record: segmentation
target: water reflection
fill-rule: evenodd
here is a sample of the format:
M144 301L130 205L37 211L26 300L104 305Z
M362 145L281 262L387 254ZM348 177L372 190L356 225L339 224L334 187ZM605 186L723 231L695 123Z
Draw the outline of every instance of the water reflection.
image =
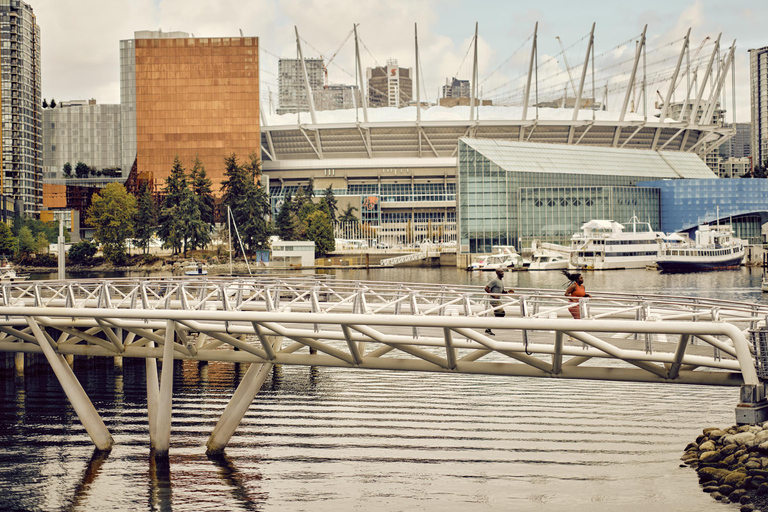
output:
M248 482L258 481L262 480L261 472L251 473L246 477L236 469L228 456L223 454L209 454L208 459L218 468L220 477L224 483L230 490L232 496L242 508L244 510L252 511L259 510L258 503L266 501L267 493L258 493L257 497L252 497L244 481L247 477Z
M83 475L73 493L73 498L67 510L72 511L83 510L88 503L90 497L92 484L95 482L101 470L109 455L110 451L106 451L95 449L85 468Z
M149 459L149 476L148 480L149 488L149 509L152 511L171 512L172 508L172 486L170 466L170 460L168 456L156 457L154 451L151 451Z

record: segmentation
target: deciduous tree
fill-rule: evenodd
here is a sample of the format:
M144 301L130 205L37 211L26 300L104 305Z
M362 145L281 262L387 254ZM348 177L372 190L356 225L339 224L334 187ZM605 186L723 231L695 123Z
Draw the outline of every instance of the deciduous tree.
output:
M95 228L94 238L102 244L102 250L105 258L113 264L121 264L125 259L126 253L125 240L133 235L134 225L136 214L136 200L134 196L128 193L123 185L118 183L111 183L94 196L91 206L88 210L88 223Z

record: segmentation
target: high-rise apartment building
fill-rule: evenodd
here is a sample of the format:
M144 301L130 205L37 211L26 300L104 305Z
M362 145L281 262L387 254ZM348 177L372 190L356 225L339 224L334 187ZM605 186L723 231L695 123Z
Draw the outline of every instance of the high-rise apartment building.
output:
M373 68L367 68L368 97L369 107L394 107L399 108L407 106L413 99L413 91L412 68L399 68L397 60L387 60L387 65Z
M310 112L304 75L300 59L278 59L278 97L279 105L277 109L277 114L304 112ZM305 58L304 63L311 90L315 95L324 88L324 65L322 59L310 58Z
M2 42L0 72L2 77L0 92L2 107L2 170L0 174L2 193L17 202L25 213L34 213L40 210L42 203L42 127L40 30L31 6L19 0L1 0L0 5L0 38Z
M346 85L330 85L315 92L314 97L316 110L320 111L325 110L352 109L361 106L359 90L356 86Z
M446 79L446 85L443 86L442 91L443 98L458 98L462 97L469 98L471 94L470 80L460 80L455 78L450 79Z
M170 173L176 155L188 170L196 156L200 159L213 183L214 194L219 195L225 171L225 158L234 153L240 162L245 162L253 152L260 153L258 37L194 38L183 32L135 31L135 39L120 41L121 88L122 166L124 175L136 164L136 174L160 188Z
M750 49L750 77L751 99L751 142L750 149L754 166L764 165L768 157L768 46L757 49Z
M79 161L99 171L106 169L115 170L122 167L121 158L121 106L117 104L97 104L96 100L92 100L63 101L58 103L56 108L43 108L43 170L45 180L64 178L62 169L66 163L70 163L73 169ZM120 169L122 178L126 178L130 169Z

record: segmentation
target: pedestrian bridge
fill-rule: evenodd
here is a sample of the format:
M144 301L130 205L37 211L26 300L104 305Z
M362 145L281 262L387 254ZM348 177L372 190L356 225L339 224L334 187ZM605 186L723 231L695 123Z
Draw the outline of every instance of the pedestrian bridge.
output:
M743 387L736 420L757 421L756 411L766 408L749 331L765 328L768 306L688 297L592 292L592 297L569 303L562 290L518 289L495 305L479 286L350 281L319 276L291 277L268 274L246 277L192 277L72 281L33 281L3 284L0 288L0 352L42 353L54 371L75 410L98 449L108 450L114 441L70 367L72 356L133 357L146 359L150 444L160 455L167 454L170 441L173 365L163 365L160 377L156 360L182 359L252 363L207 442L209 453L223 450L274 364L557 378L737 386ZM573 320L568 308L580 308L582 320ZM494 309L504 309L506 317L494 317ZM483 333L491 327L494 337Z

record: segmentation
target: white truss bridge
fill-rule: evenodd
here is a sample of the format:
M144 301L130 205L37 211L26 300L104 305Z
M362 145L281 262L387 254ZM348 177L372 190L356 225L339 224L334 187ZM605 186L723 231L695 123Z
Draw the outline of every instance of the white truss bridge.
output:
M98 450L108 450L114 441L71 368L71 356L137 357L146 359L150 443L159 455L167 454L170 441L173 365L164 365L159 379L157 358L252 363L207 442L209 452L222 452L274 364L575 379L742 386L742 402L762 403L762 384L758 376L748 330L766 327L767 306L698 298L599 292L574 304L559 290L519 289L496 302L478 286L349 281L320 276L290 277L267 274L249 277L162 278L79 281L34 281L5 284L0 287L0 352L43 353ZM574 320L568 308L580 308L582 320ZM494 310L504 309L506 317L494 317ZM746 400L744 390L751 391L756 399ZM484 334L489 327L496 335Z

